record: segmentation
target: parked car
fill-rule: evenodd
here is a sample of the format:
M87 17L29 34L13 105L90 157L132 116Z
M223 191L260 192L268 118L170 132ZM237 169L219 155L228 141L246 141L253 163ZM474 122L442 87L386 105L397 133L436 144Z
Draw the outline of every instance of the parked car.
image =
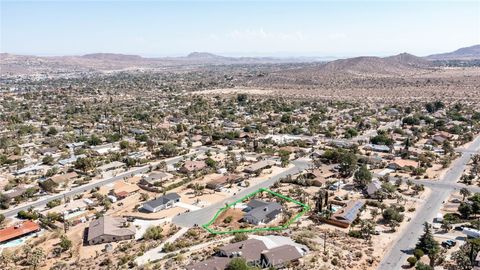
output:
M459 231L463 231L464 227L465 226L456 226L455 225L454 230Z
M459 200L461 199L455 198L450 201L453 203L460 203L463 201Z
M456 241L454 240L446 240L444 241L440 244L444 247L449 249L450 248L454 247L456 245Z

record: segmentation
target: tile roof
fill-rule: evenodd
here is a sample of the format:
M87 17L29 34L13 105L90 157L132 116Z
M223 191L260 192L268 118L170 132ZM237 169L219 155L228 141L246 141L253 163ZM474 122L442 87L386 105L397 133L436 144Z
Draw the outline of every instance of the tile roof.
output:
M32 221L28 220L29 221L24 221L24 222L15 226L8 227L4 229L0 230L0 243L6 241L17 238L18 237L40 230L40 228L38 224Z

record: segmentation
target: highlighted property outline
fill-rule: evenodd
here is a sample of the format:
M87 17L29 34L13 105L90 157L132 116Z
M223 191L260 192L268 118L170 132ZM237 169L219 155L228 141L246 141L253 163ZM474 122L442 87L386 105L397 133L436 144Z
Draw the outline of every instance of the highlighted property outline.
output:
M213 234L224 234L243 233L263 231L273 231L284 230L290 225L297 220L308 211L311 210L309 206L291 198L275 192L269 189L265 188L261 188L256 191L249 194L225 206L218 210L214 217L207 223L202 225L204 229ZM290 218L287 222L280 226L272 227L259 228L245 229L240 229L224 231L218 231L211 228L210 227L216 220L220 214L234 206L238 203L240 203L262 192L267 192L273 195L283 199L301 206L303 210L295 215L294 217Z

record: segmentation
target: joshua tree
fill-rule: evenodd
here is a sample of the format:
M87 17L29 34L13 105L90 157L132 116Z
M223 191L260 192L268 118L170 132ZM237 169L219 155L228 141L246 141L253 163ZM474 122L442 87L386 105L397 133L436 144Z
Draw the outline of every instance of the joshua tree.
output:
M466 197L470 196L471 194L471 193L468 189L464 187L465 188L461 188L460 191L460 195L462 195L462 201L464 201Z

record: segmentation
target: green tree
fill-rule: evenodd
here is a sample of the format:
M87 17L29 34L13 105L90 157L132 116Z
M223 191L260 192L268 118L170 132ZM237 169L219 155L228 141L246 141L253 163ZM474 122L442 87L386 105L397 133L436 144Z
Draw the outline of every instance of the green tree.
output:
M53 165L54 161L54 158L50 155L46 155L42 160L43 163L49 165Z
M66 235L62 235L60 238L60 242L59 244L63 252L64 251L65 251L69 250L72 246L72 241L68 239L68 237Z
M79 169L86 173L87 172L95 168L95 166L94 162L92 158L84 157L86 158L78 158L74 164L75 168Z
M418 262L415 268L417 270L433 270L434 268L432 266L425 264L422 262Z
M162 231L163 233L163 230L161 226L152 226L148 228L147 229L143 236L144 239L149 240L159 240L163 238Z
M460 191L460 195L462 195L462 201L464 201L466 197L470 196L471 194L471 193L468 189L464 187L465 188L461 188Z
M357 157L354 153L350 152L344 152L342 153L341 153L339 158L340 166L339 170L340 174L344 177L348 177L352 176L353 173L357 167L358 158Z
M87 141L89 145L95 146L101 144L101 139L97 136L94 134L92 134L88 140L89 141Z
M468 219L473 213L473 208L471 204L470 203L466 203L462 202L459 206L458 208L458 212L462 215L463 218Z
M370 171L368 169L366 165L363 165L355 172L354 177L354 181L356 184L358 186L363 189L364 188L372 181L372 175Z
M416 248L420 249L429 257L430 261L430 267L434 267L435 264L441 251L439 243L434 239L433 234L431 230L431 226L426 222L424 224L424 232L416 246Z

